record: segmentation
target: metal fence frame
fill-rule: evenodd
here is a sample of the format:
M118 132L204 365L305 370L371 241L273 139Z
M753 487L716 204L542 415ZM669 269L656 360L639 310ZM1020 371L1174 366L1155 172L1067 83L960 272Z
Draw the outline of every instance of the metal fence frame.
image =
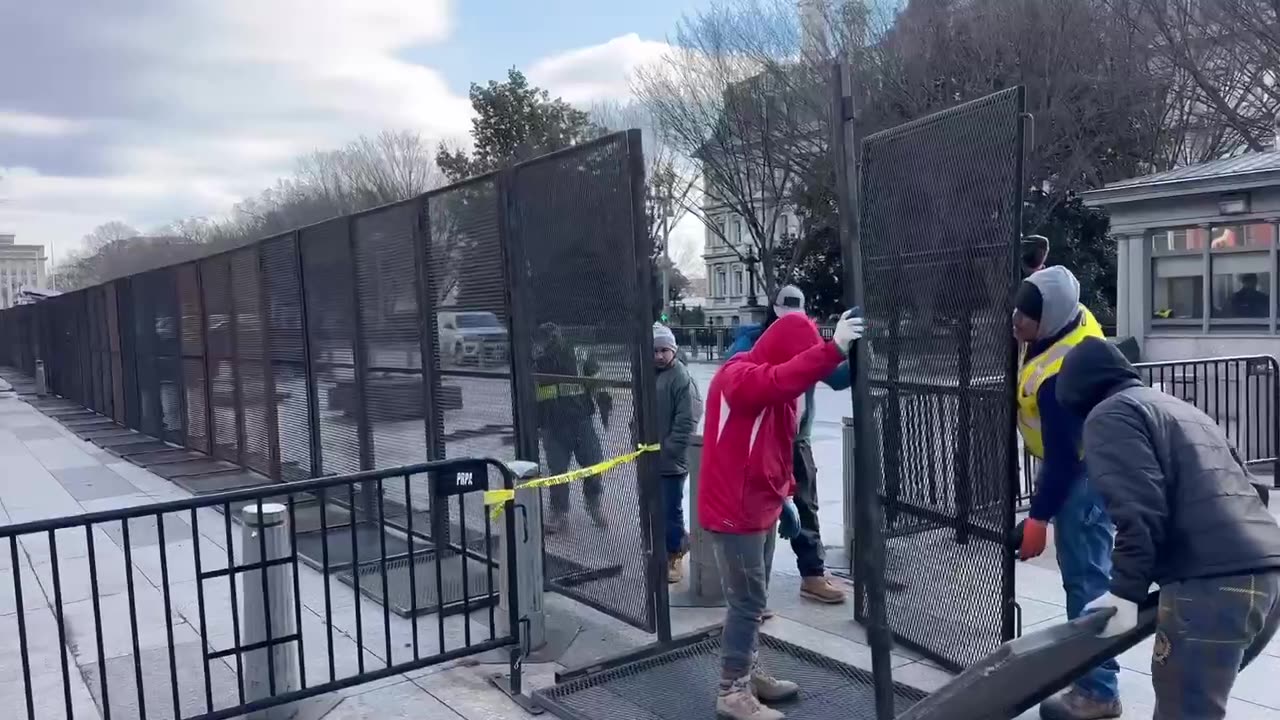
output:
M310 684L305 650L298 542L298 508L303 500L318 499L321 525L325 523L331 506L337 511L355 509L342 501L355 495L355 487L379 487L398 482L411 497L415 479L425 480L435 504L455 498L459 505L482 503L478 495L491 486L486 478L497 477L493 487L512 490L516 479L503 462L490 459L455 459L292 483L286 488L270 486L0 527L0 543L5 543L14 568L11 587L19 610L16 620L27 720L36 720L32 681L33 649L23 602L25 573L18 572L20 550L31 542L48 548L59 649L62 695L68 720L74 717L66 623L62 621L67 603L57 544L83 532L93 614L93 637L85 651L96 650L99 673L95 689L106 716L110 716L111 695L125 689L108 681L103 626L110 622L126 622L126 617L105 617L98 591L109 562L94 551L102 533L120 532L125 567L127 607L133 663L132 683L140 716L146 719L148 694L138 630L163 620L168 666L166 702L179 720L224 720L406 672L496 650L508 649L513 692L520 693L521 643L516 563L500 568L491 542L485 564L493 587L499 571L507 573L508 616L500 620L493 604L487 607L488 638L472 638L466 593L463 597L464 637L450 649L443 612L437 612L436 653L421 653L419 615L411 615L412 642L393 649L391 611L385 604L382 610L383 666L366 667L360 583L352 583L356 612L357 672L340 676L336 670L333 620L340 611L333 608L329 575L341 572L326 561L323 582L327 667L315 668L311 676L328 680ZM173 619L175 614L170 552L190 552L195 572L203 684L180 688ZM272 612L265 615L266 640L242 643L238 580L248 572L268 576L270 567L284 567L292 579L284 594L291 595L292 632L272 631ZM256 531L260 562L244 562L246 548L242 542L238 558L231 524L241 509L256 507L260 516L265 502L286 505L289 545L287 555L268 557L266 532ZM152 618L139 610L132 556L143 551L143 543L131 543L131 532L157 535L163 618ZM246 685L263 680L245 673L245 656L260 651L277 652L283 645L288 656L296 652L300 686L291 692L278 685L275 661L266 662L270 696L258 699L246 698ZM229 587L233 646L214 651L209 635L219 633L204 586L224 579ZM225 563L201 554L200 520L218 511L225 529ZM234 667L237 703L215 707L212 663L224 658ZM500 537L486 516L484 533L504 543L509 558L516 554L516 520L513 501L505 502ZM165 531L175 517L188 523L195 540L188 545L165 544ZM437 597L444 595L441 567L448 559L442 551L432 554ZM264 608L283 603L270 589L269 580L261 580ZM411 557L416 539L423 553L433 545L423 534L407 533ZM388 554L385 539L378 551L384 595ZM358 539L352 523L352 553L356 556ZM472 481L464 486L456 478L468 472ZM188 715L181 708L194 705L204 708Z
M573 202L576 188L607 198L613 225L594 236L574 236L578 247L613 259L594 273L635 294L626 314L608 317L612 346L626 352L613 377L599 380L628 400L616 422L633 421L633 433L617 454L656 440L651 342L649 241L645 219L643 155L639 130L605 137L407 200L333 219L180 264L163 267L0 313L0 359L33 374L35 358L45 358L51 391L131 428L262 475L264 482L288 481L461 456L506 456L538 462L541 456L531 336L539 322L537 294L548 292L529 264L546 252L540 245L597 219L600 209ZM662 544L665 517L650 455L610 478L636 495L635 508L617 506L613 522L627 525L638 541L625 544L626 562L643 569L592 580L580 572L573 587L548 571L548 587L662 638L671 636ZM441 353L440 312L485 311L502 321L508 346L500 369L448 367ZM531 227L522 214L554 204L564 228ZM92 337L106 336L104 362L93 362ZM390 462L379 454L399 444L414 454ZM393 345L407 360L391 368L384 349ZM462 409L463 384L480 392ZM595 304L581 300L571 311L590 315ZM400 263L378 267L382 253L394 253ZM49 330L43 339L32 331L36 318ZM639 576L645 587L618 585ZM396 316L398 306L413 307L412 315ZM100 297L105 312L96 312L91 297ZM546 190L548 181L569 188ZM514 448L493 446L508 438Z
M1017 471L1014 389L1018 357L1011 337L995 346L996 330L977 323L989 319L958 299L954 327L946 326L945 338L902 328L898 316L879 318L886 329L870 338L871 345L858 355L862 402L854 404L855 426L869 442L857 442L858 469L877 470L874 491L859 481L859 495L877 517L856 523L855 614L877 632L886 627L896 640L957 671L1016 635L1013 553L1006 540L1013 529ZM914 272L947 272L946 263L958 262L954 250L913 244L910 253L879 238L881 248L868 248L868 238L906 221L882 206L886 183L898 184L900 179L875 175L901 152L910 152L914 133L943 132L947 122L976 123L969 115L988 113L984 121L1009 130L1009 137L989 136L993 162L1009 162L997 188L967 200L988 202L981 211L999 213L981 221L998 227L1002 237L984 239L982 247L993 254L1007 244L1004 260L986 279L991 296L1009 305L1019 279L1016 253L1021 233L1025 92L1018 86L923 118L863 139L858 184L844 191L857 199L860 216L852 233L858 263L855 302L870 313L886 311L872 306L863 284L893 285L880 265L895 257L900 269L914 263ZM950 487L917 501L902 498L902 491L914 478L903 476L902 458L910 456L928 464L928 448L901 436L914 393L926 399L956 396L955 422L949 424L925 418L924 423L955 445L941 460L956 463ZM895 560L887 548L890 542L914 544L968 568L948 567L954 578L940 585L909 569L924 559ZM918 348L917 367L899 368L901 342L936 343L942 349L953 335L963 344L954 369L947 362L926 363L932 344ZM969 433L986 411L1008 417L1000 453L973 449ZM968 219L950 212L956 208L941 201L922 207L897 209L929 216L932 228L948 223L966 223ZM980 485L976 463L995 463L990 469L992 498L975 497L972 488ZM912 591L915 604L886 593L884 583L900 583L894 594ZM911 187L896 190L913 202L929 190ZM980 598L964 595L974 583L992 589ZM938 617L964 606L966 618ZM981 289L974 289L974 307L982 307ZM845 118L844 98L837 98L837 111ZM995 565L999 578L983 577ZM979 607L991 595L996 607ZM879 498L868 503L868 492Z
M1189 402L1213 419L1237 448L1247 467L1268 465L1274 487L1280 487L1280 364L1273 355L1249 355L1135 363L1143 382ZM1023 450L1017 503L1020 511L1028 509L1035 489L1039 461Z

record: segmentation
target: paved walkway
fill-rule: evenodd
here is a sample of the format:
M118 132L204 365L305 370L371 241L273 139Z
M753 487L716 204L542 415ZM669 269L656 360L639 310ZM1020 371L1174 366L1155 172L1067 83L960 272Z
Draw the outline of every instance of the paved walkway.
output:
M207 570L227 555L221 515L200 511L196 529L183 517L167 516L164 523L174 613L171 625L165 622L156 524L130 524L132 557L126 564L119 528L97 529L94 538L104 629L100 664L87 576L87 544L82 534L57 537L67 643L60 645L53 604L51 551L42 537L21 540L15 569L8 546L0 547L0 636L10 639L0 649L0 702L9 717L22 717L25 700L17 642L17 612L23 611L30 640L34 696L39 720L64 718L61 665L64 656L72 675L71 693L76 718L101 719L101 672L108 673L112 718L139 717L133 674L134 653L141 657L148 717L172 717L166 637L173 632L184 715L204 710L194 568L185 563L193 543L199 543ZM50 419L10 395L0 401L0 523L27 521L187 497L185 490L79 440ZM348 720L357 718L503 720L529 717L488 682L505 667L468 662L445 665L357 686L305 706L301 717ZM871 667L863 630L851 621L852 607L817 607L799 600L794 561L784 548L776 567L770 602L779 614L764 631L853 665ZM558 596L547 595L547 606L556 626L576 628L576 637L555 664L525 665L527 687L547 686L556 669L581 665L648 641L650 637ZM381 606L351 595L350 588L331 579L339 676L353 673L360 652L372 668L386 661ZM1280 643L1275 645L1242 675L1236 689L1231 718L1280 720ZM1018 589L1027 628L1064 619L1060 581L1050 561L1018 567ZM305 567L301 578L308 673L326 672L323 576ZM1148 673L1150 642L1122 655L1122 685L1128 718L1150 717L1152 697ZM911 652L895 652L895 679L930 691L948 681L949 675ZM677 608L671 612L675 633L691 631L722 620L722 610ZM223 618L230 608L229 593L220 585L205 587L207 618ZM131 576L140 613L139 646L133 648L125 596ZM229 665L212 674L215 700L234 696L235 677ZM407 621L393 616L393 657L400 659L412 631ZM210 622L207 645L229 647L229 622ZM475 632L488 632L479 621L450 617L446 637L456 639L467 621ZM364 648L357 649L352 619L358 613L365 618ZM425 655L436 641L434 629L419 633ZM12 577L19 572L23 590L21 609L14 598ZM231 543L234 551L241 530L237 527Z

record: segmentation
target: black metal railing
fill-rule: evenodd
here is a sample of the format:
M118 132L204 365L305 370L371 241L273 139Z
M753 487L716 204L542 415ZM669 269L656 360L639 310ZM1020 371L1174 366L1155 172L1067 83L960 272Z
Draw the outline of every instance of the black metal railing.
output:
M86 682L104 720L123 717L217 720L290 703L392 675L508 647L514 690L519 690L520 643L514 562L500 568L499 540L515 558L514 514L509 506L496 522L483 509L482 490L513 487L513 474L499 461L460 459L419 464L0 527L0 542L7 543L8 579L17 606L15 645L20 656L25 705L9 709L15 716L35 720L37 704L69 719L77 717L73 686ZM398 593L408 586L409 617L393 617L392 603L364 603L361 596ZM500 614L486 591L477 602L468 589L477 584L494 590L506 572L507 609ZM304 548L319 530L319 553ZM35 695L55 691L60 701ZM240 534L232 523L242 514ZM422 518L413 508L430 507Z
M1251 355L1140 363L1135 365L1145 383L1192 404L1213 419L1235 445L1246 465L1272 474L1274 484L1280 477L1280 410L1280 365L1274 356ZM1039 462L1024 450L1018 502L1022 509L1028 508L1034 489Z

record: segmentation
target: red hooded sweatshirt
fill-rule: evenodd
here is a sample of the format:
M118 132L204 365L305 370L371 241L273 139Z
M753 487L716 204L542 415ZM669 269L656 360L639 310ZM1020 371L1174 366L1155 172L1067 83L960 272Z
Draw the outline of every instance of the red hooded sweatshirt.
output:
M704 442L699 479L697 504L699 523L708 531L735 534L757 533L771 529L780 516L783 500L794 492L793 447L800 420L799 402L805 391L831 374L846 357L833 343L823 341L814 323L799 313L780 318L765 331L749 352L739 353L723 365L711 381L707 396Z

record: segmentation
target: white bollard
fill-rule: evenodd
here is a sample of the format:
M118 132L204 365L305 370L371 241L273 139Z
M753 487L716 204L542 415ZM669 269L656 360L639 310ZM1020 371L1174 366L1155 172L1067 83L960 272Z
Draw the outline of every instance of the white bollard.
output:
M852 576L855 554L854 544L856 523L855 482L856 447L853 426L853 418L845 416L842 420L842 454L843 466L842 471L844 528L843 547L849 565L848 570Z
M36 396L43 397L47 395L47 376L44 362L41 360L35 360L35 376Z
M242 572L241 596L243 624L241 643L245 646L295 634L293 588L289 565L281 564L262 569ZM297 642L287 642L243 653L245 699L250 702L299 690ZM275 503L263 503L259 515L259 506L255 501L242 510L244 565L290 556L286 506ZM297 710L292 703L249 714L250 720L288 720ZM274 678L274 694L270 685Z
M691 438L688 455L690 511L688 520L689 530L689 570L688 579L690 600L693 605L703 607L716 607L724 604L724 596L719 569L717 564L711 535L702 528L697 516L697 492L703 442L702 436L696 435Z
M526 650L533 653L547 643L547 627L544 606L544 573L542 515L540 495L537 489L517 489L513 508L506 512L513 512L515 532L516 558L509 557L505 534L507 526L505 517L497 523L500 535L499 610L497 614L502 632L509 632L510 589L509 568L512 562L516 562L518 607L517 617L527 620L521 629L521 641ZM507 463L519 482L538 476L539 465L526 461L514 461Z

